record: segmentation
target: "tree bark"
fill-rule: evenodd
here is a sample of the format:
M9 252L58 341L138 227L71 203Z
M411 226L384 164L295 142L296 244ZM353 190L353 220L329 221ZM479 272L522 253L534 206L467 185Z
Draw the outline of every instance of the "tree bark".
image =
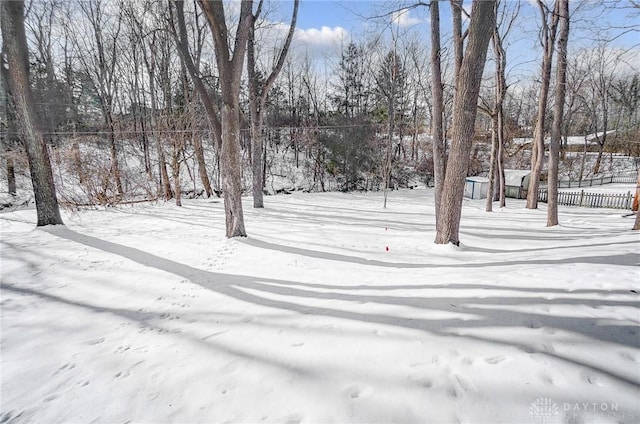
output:
M497 116L492 116L492 134L491 141L490 164L488 179L488 184L487 197L485 207L486 212L493 212L493 204L495 197L496 187L499 187L499 184L496 184L497 168L498 138L497 132L499 131L499 125Z
M440 33L439 0L432 0L430 4L431 32L431 56L430 58L432 71L431 80L431 89L433 100L432 125L432 148L434 180L434 195L436 222L436 226L439 221L440 205L442 196L445 173L445 142L443 132L443 117L444 109L443 90L441 66L441 48Z
M158 162L160 182L162 189L164 200L169 200L173 197L173 193L168 173L165 153L161 135L158 130L157 113L157 104L155 80L156 76L155 68L156 68L155 46L151 45L151 58L147 65L147 70L149 74L150 96L151 105L150 122L152 129L152 135L154 136L158 158Z
M531 156L531 173L528 190L526 207L529 209L537 209L538 201L538 193L540 178L544 162L545 150L544 135L545 137L545 119L547 107L547 102L550 84L551 70L558 19L558 1L555 2L554 10L551 19L551 23L548 22L546 6L542 0L537 0L540 9L542 21L543 61L542 66L541 85L539 97L537 117Z
M249 93L251 124L250 130L251 134L251 162L253 178L253 202L254 208L264 208L263 194L264 182L264 154L263 115L269 91L282 69L292 41L295 29L299 4L299 0L294 0L293 12L287 37L280 51L275 66L260 88L258 84L257 75L257 66L255 58L255 24L261 12L263 2L261 0L255 15L251 16L251 24L248 41L247 60L247 68L249 79Z
M3 41L6 50L10 88L16 110L16 114L21 131L28 158L36 203L37 219L37 226L54 225L63 225L60 214L48 151L35 111L33 96L29 82L28 71L28 50L24 24L24 1L1 1L0 6L0 22Z
M440 213L435 240L436 244L451 244L459 245L459 231L465 180L468 170L472 140L473 136L477 111L477 103L489 42L492 32L485 29L495 27L496 15L495 0L486 1L482 0L477 0L473 2L468 35L468 43L464 55L460 71L456 79L456 93L454 98L453 113L452 143L443 186L443 192L448 194L441 199Z
M202 141L199 135L195 134L193 138L193 144L195 156L198 164L198 169L199 175L205 191L206 196L210 197L214 194L207 171L206 163L203 150Z
M634 224L633 229L634 230L640 230L640 208L635 209L636 216ZM638 197L640 194L640 169L638 172L636 187L635 194L635 201L637 202Z
M554 107L554 116L552 124L549 154L548 200L547 223L547 227L558 225L558 177L559 155L561 141L563 121L563 116L566 90L567 50L569 31L569 9L568 0L556 0L559 4L559 34L557 48L558 55L556 69L557 67Z
M459 75L462 64L464 51L464 37L462 31L462 14L463 0L450 0L452 12L453 35L455 72L454 75Z
M213 98L207 90L200 76L200 73L193 60L189 50L187 30L184 15L184 1L180 0L171 2L175 5L175 23L174 20L173 8L171 4L169 10L172 23L172 33L174 37L180 58L183 62L189 73L196 89L205 108L212 131L216 148L220 151L222 142L221 138L222 130L219 116L220 111Z
M491 162L489 176L489 187L486 205L486 211L491 213L494 200L501 200L500 207L504 207L505 190L504 181L503 158L504 134L505 130L504 119L504 102L506 95L506 53L503 47L502 38L496 25L492 35L493 47L495 58L495 104L492 116L492 126L493 130L492 137Z
M16 196L15 167L12 148L17 140L17 134L14 109L9 96L10 90L10 85L8 71L4 66L0 66L1 81L3 89L6 94L4 104L5 114L7 121L7 131L2 140L2 153L6 162L7 181L9 194ZM5 51L0 52L0 63L4 63Z
M220 85L222 97L221 136L221 158L222 184L224 195L226 234L228 238L246 236L243 213L241 177L242 173L240 153L240 107L239 100L243 65L250 31L253 0L243 1L240 6L240 15L234 41L233 54L229 46L230 37L225 18L223 1L197 0L205 15L212 32L217 66L220 76ZM218 118L210 115L210 121L213 122Z

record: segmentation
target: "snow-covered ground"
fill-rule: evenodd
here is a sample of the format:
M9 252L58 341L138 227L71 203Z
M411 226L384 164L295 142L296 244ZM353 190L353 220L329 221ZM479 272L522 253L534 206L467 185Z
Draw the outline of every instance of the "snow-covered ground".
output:
M507 208L485 214L483 201L465 201L461 233L463 247L435 246L432 190L390 192L389 208L382 209L382 194L300 194L267 197L264 210L245 209L248 239L224 239L223 204L217 199L185 200L183 209L164 203L64 213L66 227L35 229L35 210L1 213L1 423L245 422L296 423L366 422L477 423L637 423L640 419L640 254L640 233L630 231L632 220L619 211L560 207L560 227L545 228L546 210L525 210L523 201L509 199Z
M589 186L580 187L562 188L559 189L560 192L578 192L582 190L586 192L594 193L613 194L625 194L629 193L634 194L636 189L636 184L628 183L612 183L614 184L609 184Z

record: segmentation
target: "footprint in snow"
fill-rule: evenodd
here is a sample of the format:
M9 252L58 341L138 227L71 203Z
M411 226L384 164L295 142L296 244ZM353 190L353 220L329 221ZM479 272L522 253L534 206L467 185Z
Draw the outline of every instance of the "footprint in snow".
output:
M475 361L475 359L470 357L464 357L461 362L465 365L473 365Z
M44 402L50 402L58 398L59 396L58 394L54 394L49 396L44 399Z
M548 384L553 385L554 383L553 377L545 372L542 372L540 375L540 380Z
M496 357L486 358L485 361L489 364L494 365L504 361L507 359L503 356L494 356Z
M353 399L356 399L364 396L368 394L371 390L365 386L363 385L356 384L348 387L344 390L344 393L349 397Z
M123 379L128 377L131 375L131 371L136 367L141 364L145 362L144 360L136 363L127 369L119 372L115 374L115 378L118 379Z
M172 330L162 328L157 330L157 333L161 335L170 334L179 334L183 331L179 329L170 329Z
M4 424L17 423L24 413L24 411L21 412L16 415L14 415L14 411L10 411L8 412L0 412L0 424Z
M131 349L131 347L127 345L123 346L119 346L114 352L115 353L123 353Z
M303 420L303 415L299 414L293 414L288 416L287 416L280 420L278 420L278 422L282 422L286 424L300 424Z
M640 362L634 355L630 353L625 351L621 351L620 353L619 351L619 356L629 361L638 363L639 362Z
M173 315L169 313L163 313L158 316L160 319L167 320L176 320L181 318L177 315Z
M447 389L447 395L452 398L458 398L459 395L455 387L452 386Z
M472 392L477 392L478 390L474 383L469 379L463 376L458 374L454 374L455 379L459 387L465 392L474 391Z
M599 385L599 381L598 377L588 372L582 371L581 376L582 380L592 385Z
M68 371L75 368L77 366L73 363L67 363L59 368L57 371L52 374L54 376L61 373L61 372Z
M435 384L432 378L431 378L427 376L413 375L408 378L415 384L421 387L428 388L432 388Z
M106 340L104 339L106 338L103 337L99 338L87 341L85 344L90 345L95 345L103 343Z

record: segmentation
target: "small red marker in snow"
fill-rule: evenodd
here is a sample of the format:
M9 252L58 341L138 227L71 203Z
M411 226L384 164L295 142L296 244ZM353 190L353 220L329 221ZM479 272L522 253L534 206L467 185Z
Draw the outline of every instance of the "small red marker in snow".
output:
M386 251L389 251L389 247L387 245L385 248Z

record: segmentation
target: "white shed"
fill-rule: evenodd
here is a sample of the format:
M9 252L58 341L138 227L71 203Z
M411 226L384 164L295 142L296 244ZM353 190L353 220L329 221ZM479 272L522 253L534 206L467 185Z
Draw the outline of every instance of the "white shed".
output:
M505 197L521 199L526 198L526 197L531 171L529 170L508 170L504 169L505 179Z
M467 177L465 180L464 198L465 197L472 199L482 199L487 197L489 182L488 178L484 177L475 176L473 177Z

